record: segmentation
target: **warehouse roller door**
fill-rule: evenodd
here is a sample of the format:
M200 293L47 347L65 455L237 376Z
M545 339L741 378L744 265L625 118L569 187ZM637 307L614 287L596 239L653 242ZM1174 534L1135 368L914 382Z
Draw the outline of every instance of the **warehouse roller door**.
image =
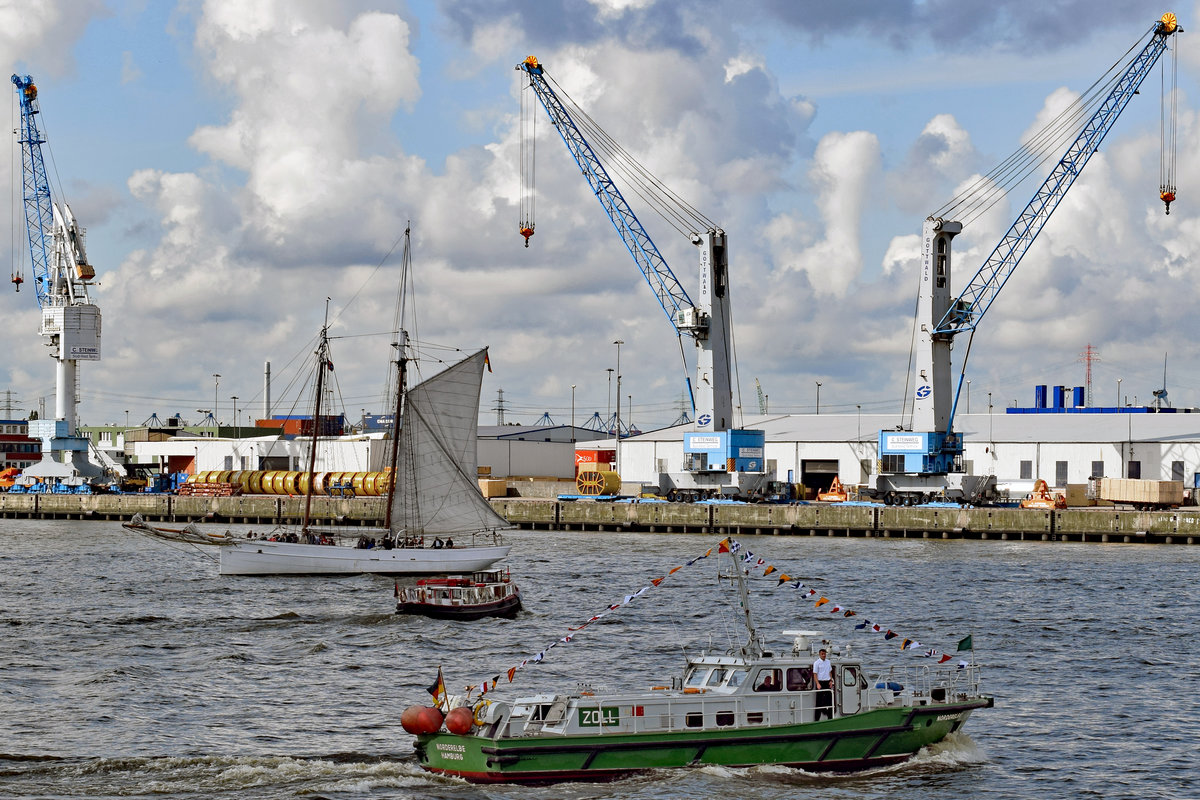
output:
M808 490L825 491L831 487L834 478L838 476L839 464L838 460L810 460L806 459L801 461L801 482Z

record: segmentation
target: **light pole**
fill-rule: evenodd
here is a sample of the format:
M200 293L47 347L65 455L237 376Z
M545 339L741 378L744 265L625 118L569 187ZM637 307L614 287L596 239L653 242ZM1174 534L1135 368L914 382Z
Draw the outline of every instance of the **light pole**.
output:
M612 343L616 346L616 415L615 419L616 425L616 434L618 441L621 435L620 414L620 404L619 400L621 391L621 385L622 375L620 369L620 347L624 344L623 340L617 340Z
M621 339L613 342L617 349L616 350L617 359L616 364L616 415L615 419L616 425L616 437L614 442L615 470L619 476L620 470L620 439L621 435L620 414L620 402L619 402L621 387L620 354L620 347L624 343Z
M571 441L574 445L575 439L575 395L576 385L572 383L571 388L572 392L571 399Z
M632 433L632 396L631 393L628 397L629 403L628 407L627 424L630 428L631 435Z
M130 427L129 426L129 410L125 410L126 422L126 428Z
M861 442L861 404L856 404L858 426L857 441Z
M239 398L238 396L230 396L233 403L233 424L235 428L235 438L237 437L238 413L237 402Z
M966 413L970 415L970 389L971 383L970 379L966 379Z
M992 414L992 410L993 406L992 401L992 392L988 392L988 403L989 415Z
M219 380L221 376L218 372L213 374L214 382L214 407L212 411L214 419L214 426L216 423L216 418L218 414L219 405L218 404L218 396Z
M613 368L607 368L608 378L608 388L606 414L605 424L606 426L610 424L612 419L612 381L614 370Z
M815 413L819 415L819 401L821 382L815 382L816 388L816 394Z
M1117 386L1118 390L1117 395L1117 407L1121 407L1121 388L1122 378L1117 378Z

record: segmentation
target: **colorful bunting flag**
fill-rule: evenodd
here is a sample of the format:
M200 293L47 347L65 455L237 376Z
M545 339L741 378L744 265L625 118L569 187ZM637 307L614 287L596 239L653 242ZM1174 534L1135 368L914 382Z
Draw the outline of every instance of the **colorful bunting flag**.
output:
M763 568L762 578L778 572L776 587L791 582L804 600L818 596L817 590L805 586L802 581L794 579L742 547L740 542L727 537L711 548L680 566L673 567L666 575L651 580L636 592L625 596L621 602L612 603L604 611L594 615L576 627L568 627L571 633L549 644L544 650L478 685L481 695L494 691L503 675L507 675L508 682L513 682L516 672L530 664L541 663L550 649L560 644L570 643L577 632L645 595L653 588L659 587L667 577L710 556L715 548L718 553L741 554L740 559L750 569ZM880 624L864 619L855 625L855 630L869 630L884 634L885 641L896 638L900 635ZM440 707L447 699L442 672L439 666L438 681L428 689ZM953 657L931 648L922 653L926 658L938 658L938 664L945 664ZM835 604L827 610L832 614L840 613L846 618L858 616L857 612ZM917 640L902 638L900 650L915 650L921 646ZM972 636L968 636L958 642L957 651L972 650ZM828 597L819 596L813 608L819 608L832 602ZM957 668L964 669L968 666L966 661L960 661ZM468 697L477 686L466 686ZM394 589L398 593L398 583Z

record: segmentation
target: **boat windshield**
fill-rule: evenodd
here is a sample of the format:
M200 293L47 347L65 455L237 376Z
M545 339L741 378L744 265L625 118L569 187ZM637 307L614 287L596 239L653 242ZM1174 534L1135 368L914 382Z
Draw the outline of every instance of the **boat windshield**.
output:
M735 688L741 686L747 675L747 670L741 669L737 669L730 672L726 685L731 688Z
M723 668L713 669L706 682L706 686L720 686L725 679L728 671Z
M700 687L705 685L705 679L709 671L707 668L693 668L685 675L684 685L687 687Z

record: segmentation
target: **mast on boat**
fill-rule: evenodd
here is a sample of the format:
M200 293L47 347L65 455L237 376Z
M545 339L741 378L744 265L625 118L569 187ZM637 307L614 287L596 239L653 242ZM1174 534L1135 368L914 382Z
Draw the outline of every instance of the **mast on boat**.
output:
M316 353L317 359L316 393L308 468L308 479L305 494L305 506L300 535L307 535L311 519L311 505L315 472L318 432L321 420L322 400L324 389L324 374L329 364L327 331L328 327L328 313L330 298L326 297L325 321L321 329Z
M411 267L411 223L405 228L400 282L395 320L397 340L391 344L396 350L397 383L393 411L392 435L388 456L391 473L386 494L384 527L394 534L395 530L393 515L394 500L400 472L400 438L406 403L408 349L409 341L404 320L406 298ZM406 519L410 516L406 511Z
M393 413L392 436L389 451L389 461L391 472L387 485L384 526L388 531L393 531L393 504L396 488L398 472L398 458L401 421L403 417L407 367L407 332L400 329L398 339L393 345L397 351L396 365L397 369L397 383L396 400ZM407 230L405 252L407 257Z
M747 571L738 563L739 559L731 552L732 569L737 585L739 599L743 613L748 636L747 642L741 649L741 654L748 658L760 658L763 653L762 643L753 624L750 607L748 584L746 577Z

